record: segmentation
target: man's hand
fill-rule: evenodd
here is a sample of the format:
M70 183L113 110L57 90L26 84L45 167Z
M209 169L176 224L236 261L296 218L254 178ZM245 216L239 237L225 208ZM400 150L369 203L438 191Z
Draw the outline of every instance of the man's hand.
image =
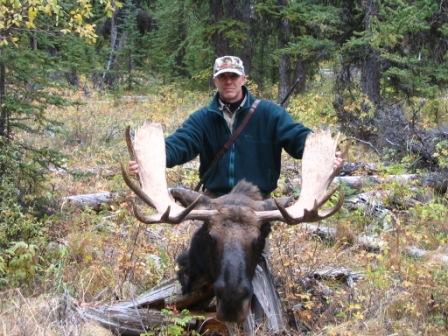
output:
M343 157L342 152L338 151L335 154L334 165L334 169L338 171L342 168L344 162L344 158Z
M129 161L128 165L128 169L129 173L136 174L139 172L139 166L137 162L135 161Z

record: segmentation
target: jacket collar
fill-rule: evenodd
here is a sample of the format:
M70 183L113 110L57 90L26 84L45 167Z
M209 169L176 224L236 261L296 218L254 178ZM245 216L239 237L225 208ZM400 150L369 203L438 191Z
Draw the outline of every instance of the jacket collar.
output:
M239 110L240 112L242 111L246 111L250 108L252 104L255 99L250 93L247 87L243 85L242 89L245 96L245 98L241 107ZM208 110L219 113L221 115L222 115L222 111L220 108L219 96L218 92L216 92L213 98L208 107Z

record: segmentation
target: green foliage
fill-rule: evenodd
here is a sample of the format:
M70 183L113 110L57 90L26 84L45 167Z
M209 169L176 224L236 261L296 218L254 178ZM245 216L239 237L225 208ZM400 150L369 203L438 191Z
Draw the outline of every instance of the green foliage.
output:
M448 168L448 140L442 140L437 143L435 147L435 152L433 155L434 159L435 157L440 168Z
M18 148L10 144L2 142L0 137L0 143L2 150L0 153L0 166L2 173L2 177L0 181L0 248L5 248L10 241L27 240L37 236L42 228L42 224L30 214L25 212L20 204L24 204L25 201L32 202L32 199L26 199L25 195L21 194L20 185L24 187L27 185L32 186L37 176L28 173L33 170L23 161L23 157Z
M246 33L248 28L246 24L238 20L234 19L225 19L213 25L211 25L206 29L206 33L210 36L217 32L222 33L227 40L228 40L231 47L236 49L247 39Z
M350 26L353 30L349 39L342 44L342 52L346 60L353 64L361 64L366 57L374 51L379 55L381 64L382 91L387 99L396 98L398 94L406 99L413 96L428 97L433 97L448 80L447 63L443 61L446 56L446 48L443 41L443 28L446 24L447 18L437 1L391 1L376 1L379 11L378 15L369 15L369 26L365 27L365 21L357 21L357 26ZM360 14L366 15L366 9L362 7L354 7L351 11L353 17Z
M55 137L61 124L48 117L48 109L68 106L71 102L63 97L65 75L73 74L77 75L88 71L88 63L93 60L92 47L85 47L85 40L80 40L79 35L90 42L94 40L94 26L84 21L92 16L92 6L88 0L75 3L64 3L57 1L46 2L38 0L30 2L7 1L0 4L0 30L2 37L0 44L0 246L0 272L4 277L1 285L16 286L30 281L41 267L41 261L36 253L41 240L45 235L45 226L37 210L42 205L39 193L45 180L45 171L50 165L58 166L63 163L64 158L57 149L38 145L36 139L43 136L50 138ZM109 0L102 0L101 5L110 6ZM69 34L76 30L76 37Z
M412 226L408 229L411 231L410 236L416 240L417 244L424 248L434 249L435 247L442 246L448 243L448 228L446 219L448 215L448 205L435 201L424 204L416 204L410 211L410 215Z
M321 3L314 1L309 1L301 2L293 1L289 6L284 9L283 13L294 28L294 36L292 36L288 45L281 53L294 54L301 60L308 63L313 70L317 69L320 61L331 58L336 47L334 39L339 33L340 25L340 9L327 3Z
M306 93L297 96L292 99L288 107L288 112L298 121L309 127L317 127L321 125L330 125L336 123L336 116L333 108L332 107L332 101L333 97L330 92L329 88L310 88Z
M410 213L417 217L419 222L428 224L432 222L442 223L446 218L447 213L448 215L448 210L447 206L442 204L438 203L431 202L426 204L417 204Z
M8 284L15 286L25 281L30 282L40 267L37 254L37 246L32 244L28 244L22 241L13 242L9 248L5 252L7 262L6 273L10 283Z
M211 47L208 38L208 33L206 3L199 3L187 1L171 0L160 0L156 2L152 13L157 23L157 29L150 34L149 41L148 55L151 63L151 67L168 79L179 76L195 76L207 69L209 75L207 81L210 77L210 71L213 58Z
M184 335L188 330L188 326L191 321L195 319L203 319L203 317L192 315L187 309L183 309L178 315L171 310L167 309L162 309L162 315L169 321L166 325L162 326L161 330L157 334L154 332L147 332L140 335L143 336L152 336L156 335L163 336L180 336ZM189 331L189 335L195 335L200 336L197 332L193 331Z

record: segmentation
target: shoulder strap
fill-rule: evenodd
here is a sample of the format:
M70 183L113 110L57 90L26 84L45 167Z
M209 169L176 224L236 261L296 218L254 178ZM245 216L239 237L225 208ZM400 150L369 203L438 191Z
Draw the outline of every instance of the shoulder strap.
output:
M231 146L236 140L239 136L250 120L256 109L260 101L259 99L256 99L250 108L250 109L244 119L238 127L232 134L232 135L219 151L216 153L214 158L209 166L196 186L194 191L199 191L199 190L203 184L204 179L211 170L217 163L222 156Z

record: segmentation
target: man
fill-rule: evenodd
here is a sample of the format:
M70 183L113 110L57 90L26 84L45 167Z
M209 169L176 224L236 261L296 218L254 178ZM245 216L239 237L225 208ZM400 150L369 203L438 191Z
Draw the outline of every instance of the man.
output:
M216 59L213 70L213 81L218 91L209 105L200 109L192 114L174 133L166 138L167 168L182 164L200 156L200 164L199 173L204 185L205 192L213 196L218 196L228 193L242 179L252 182L259 188L263 195L268 196L277 186L281 164L281 152L284 148L291 156L298 159L302 157L306 137L312 131L299 123L295 123L284 108L268 100L261 100L255 109L253 115L236 140L220 158L215 165L211 166L212 161L232 134L244 120L256 100L244 85L246 80L243 63L240 58L233 56L225 56ZM137 172L138 166L136 162L131 161L128 168L132 172ZM335 159L335 167L340 167L342 163L339 153Z

